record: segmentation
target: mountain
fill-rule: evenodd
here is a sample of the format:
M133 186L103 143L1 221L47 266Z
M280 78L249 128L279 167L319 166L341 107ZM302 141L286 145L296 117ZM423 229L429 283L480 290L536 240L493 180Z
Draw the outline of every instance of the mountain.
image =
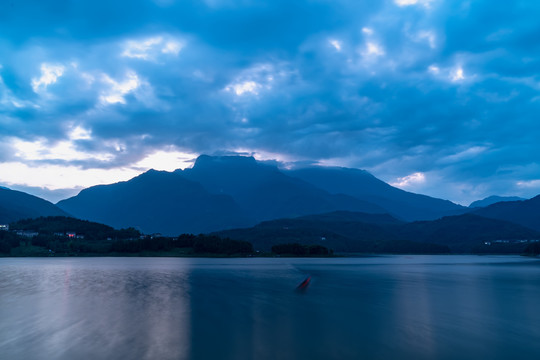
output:
M22 219L39 217L42 216L66 216L67 214L55 205L45 200L23 192L12 190L2 187L0 187L0 223L5 224Z
M509 197L497 196L491 196L484 199L475 201L470 204L468 208L474 208L485 207L494 204L498 202L521 201L527 199L513 196Z
M275 244L299 243L305 245L321 245L339 252L386 253L446 253L450 250L445 246L435 245L400 239L396 230L404 223L387 214L370 214L339 211L327 214L313 215L289 219L281 219L263 222L251 228L227 230L216 233L218 236L247 241L253 243L255 249L267 251Z
M206 232L254 225L262 221L342 211L382 214L389 213L405 220L430 219L461 212L464 208L451 202L411 193L395 188L377 179L365 171L339 168L313 168L293 171L281 170L276 166L257 161L253 157L231 156L213 156L201 155L191 168L169 172L150 171L126 182L97 186L81 191L77 196L58 202L59 207L77 217L117 227L134 226L144 232L160 232L171 236L186 232Z
M312 167L283 171L288 175L305 181L332 194L343 194L381 206L394 215L406 221L425 220L433 220L443 216L460 214L466 212L466 208L448 201L405 191L391 186L363 170L338 167L324 167L316 166Z
M323 213L338 210L345 210L375 213L387 213L386 209L366 201L342 194L331 194L305 181L285 175L275 166L266 164L256 161L253 157L233 156L214 157L202 155L197 160L192 168L176 171L189 180L200 182L209 193L229 194L238 204L259 221L287 217L293 217L310 214Z
M231 156L223 157L202 156L199 157L192 168L173 172L149 171L129 181L110 185L102 185L83 190L76 196L59 202L58 206L77 217L117 227L125 227L134 226L144 232L159 232L170 235L176 235L186 232L200 233L243 226L251 226L262 220L296 216L340 210L350 210L384 214L386 210L374 204L345 195L329 193L301 180L284 175L276 167L261 163L250 157Z
M540 231L540 195L528 200L504 202L499 202L483 208L474 211L473 213L481 216L508 221Z
M540 239L540 233L532 229L507 221L483 217L473 214L464 214L464 215L444 217L434 221L422 221L404 224L399 230L399 235L401 239L406 239L447 245L456 252L471 252L474 248L479 246L486 242L494 242L498 240L506 240L510 241Z
M252 224L254 220L247 215L230 196L222 194L211 194L204 189L202 185L184 178L181 173L173 173L151 170L128 181L109 185L95 186L81 191L77 196L61 201L57 204L60 208L79 218L106 224L118 228L134 227L146 233L161 233L169 235L178 235L182 233L197 233Z
M368 214L345 212L334 212L332 213L263 222L251 228L226 230L217 233L217 235L251 242L258 250L268 250L274 245L284 243L298 243L306 245L322 245L339 252L396 253L426 253L455 252L460 253L481 252L485 253L498 252L521 253L528 244L520 240L540 239L540 232L509 222L469 214L444 217L438 220L404 223L387 214ZM487 246L486 242L494 244Z

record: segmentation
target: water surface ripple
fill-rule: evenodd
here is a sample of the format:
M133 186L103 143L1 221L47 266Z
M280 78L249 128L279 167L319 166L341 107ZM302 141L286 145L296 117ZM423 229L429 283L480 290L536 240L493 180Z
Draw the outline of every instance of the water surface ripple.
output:
M9 359L258 359L538 359L540 355L540 260L509 256L388 256L384 257L316 259L256 258L234 259L147 258L0 258L0 358ZM305 292L297 292L294 288L309 275L313 279Z

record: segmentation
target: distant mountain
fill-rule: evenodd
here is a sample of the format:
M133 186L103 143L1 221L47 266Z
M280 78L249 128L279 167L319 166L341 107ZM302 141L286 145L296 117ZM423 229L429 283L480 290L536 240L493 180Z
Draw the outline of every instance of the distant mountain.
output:
M481 216L508 221L540 231L540 194L532 199L520 201L500 202L491 205L474 211L473 213Z
M422 221L404 224L400 228L398 232L401 239L415 239L416 241L443 244L448 246L455 251L462 252L470 252L476 247L486 242L493 242L499 240L523 240L540 239L540 232L534 230L508 221L488 218L472 214L467 214L456 216L449 216L433 221Z
M318 166L292 170L284 170L285 174L305 181L332 194L343 194L381 206L394 215L407 221L436 219L448 215L455 215L467 212L466 208L447 200L443 200L409 192L393 187L363 170L337 167L322 167Z
M44 216L66 216L67 214L55 205L45 200L20 191L10 190L6 188L0 187L0 224L5 224L22 219Z
M375 214L358 212L342 211L336 211L334 212L321 214L309 215L298 218L298 220L304 220L322 223L336 223L338 222L343 224L360 222L384 226L391 225L400 225L405 223L388 214Z
M321 245L339 252L386 253L442 253L449 252L448 247L431 244L422 244L418 242L400 239L396 231L403 223L387 214L372 214L345 212L341 211L327 214L314 215L290 219L281 219L263 222L251 228L221 231L216 234L222 237L229 237L233 239L248 241L252 243L255 249L267 251L275 244L298 243L305 245Z
M196 233L251 226L261 221L343 211L382 214L388 213L403 220L434 219L447 215L459 214L470 210L449 201L411 193L395 188L379 180L365 171L345 168L311 168L296 170L281 170L275 166L260 162L251 157L233 156L216 157L201 155L192 168L170 172L150 171L126 182L97 186L82 191L76 196L59 202L58 206L74 216L116 227L134 227L146 233L155 232L172 235L188 232Z
M276 167L263 164L250 157L212 157L203 155L199 157L192 169L178 170L172 173L166 172L150 171L129 181L110 185L102 185L83 190L76 196L59 202L57 206L80 218L95 221L116 227L124 227L133 226L145 232L159 232L170 235L176 235L186 232L200 233L242 226L251 226L263 220L342 210L363 211L373 213L385 213L386 210L374 204L345 195L333 195L301 180L284 175Z
M461 252L506 252L519 253L526 247L526 243L513 243L517 240L540 239L540 232L512 223L468 214L456 216L451 216L436 220L404 223L388 215L379 215L343 212L301 217L292 219L280 219L261 223L252 228L221 231L218 235L251 242L257 250L268 250L274 245L282 243L298 243L308 245L322 245L339 252L408 253L437 253L446 251ZM512 243L501 249L497 240L503 244L507 240ZM483 244L486 242L494 242L493 246Z
M470 204L468 208L474 208L485 207L494 204L498 202L521 201L527 199L513 196L509 197L497 196L491 196L484 199L475 201Z
M118 228L134 227L146 233L162 233L168 235L178 235L182 233L200 233L215 230L252 224L254 220L247 215L230 196L226 195L211 194L198 183L185 179L181 173L173 173L151 170L126 182L122 182L110 185L95 186L81 191L77 196L61 201L56 205L77 217L109 225Z
M202 184L207 191L213 193L230 195L240 206L259 221L271 219L329 212L337 210L344 210L374 213L387 213L386 209L369 202L351 196L340 194L331 194L305 181L285 175L277 167L258 162L252 157L232 156L214 157L202 155L197 160L192 168L176 171L188 179Z

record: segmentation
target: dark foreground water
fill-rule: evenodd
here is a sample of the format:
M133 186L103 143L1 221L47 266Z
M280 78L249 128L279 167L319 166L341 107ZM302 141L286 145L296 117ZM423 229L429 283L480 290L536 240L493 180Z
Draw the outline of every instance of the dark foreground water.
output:
M367 258L301 259L80 258L50 258L0 259L0 359L10 359L329 359L540 359L540 260L519 257L435 256L393 256ZM309 273L313 280L304 294L293 290Z

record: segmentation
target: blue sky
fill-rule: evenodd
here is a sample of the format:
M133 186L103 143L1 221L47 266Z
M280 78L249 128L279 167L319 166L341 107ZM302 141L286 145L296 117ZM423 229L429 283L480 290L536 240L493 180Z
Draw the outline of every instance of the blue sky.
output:
M29 192L56 201L84 187L128 179L152 167L167 170L187 167L198 154L251 154L260 159L276 159L292 167L296 162L364 168L383 180L407 190L448 199L464 204L493 194L532 197L540 192L540 3L536 1L463 1L421 0L357 1L334 0L290 1L212 0L50 1L8 0L0 2L0 185Z

